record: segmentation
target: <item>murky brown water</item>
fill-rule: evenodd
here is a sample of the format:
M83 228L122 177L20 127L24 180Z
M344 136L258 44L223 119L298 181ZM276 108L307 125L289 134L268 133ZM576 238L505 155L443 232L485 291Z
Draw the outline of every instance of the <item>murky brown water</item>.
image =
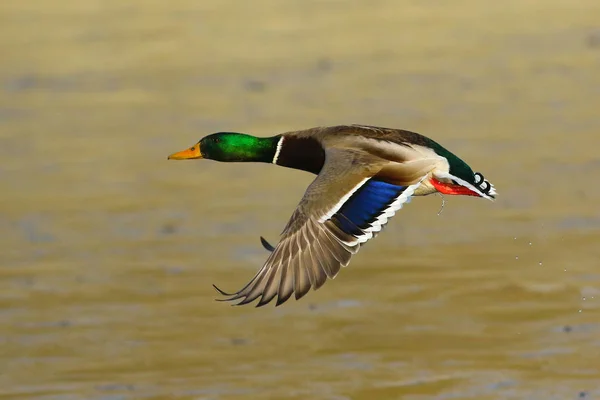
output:
M191 1L25 1L0 1L0 397L8 399L390 399L600 399L600 160L600 2L594 0L566 1L437 1ZM298 302L292 301L279 308L230 307L216 301L211 282L233 290L246 283L267 256L257 240L261 234L275 241L312 176L267 165L229 165L210 162L166 162L166 154L189 145L207 133L226 129L269 136L280 131L340 123L372 124L417 130L447 145L493 181L501 194L496 203L470 198L449 198L439 217L439 197L418 198L393 219L386 232L367 245L337 279Z

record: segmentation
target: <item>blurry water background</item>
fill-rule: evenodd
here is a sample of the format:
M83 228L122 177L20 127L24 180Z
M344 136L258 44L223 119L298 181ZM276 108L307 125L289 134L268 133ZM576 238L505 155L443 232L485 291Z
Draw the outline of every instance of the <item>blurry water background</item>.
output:
M0 10L0 398L49 400L188 399L600 399L600 157L600 3L596 0L421 1L133 0L4 0ZM417 198L394 218L384 233L368 244L336 279L302 299L277 308L232 307L215 301L211 282L231 291L245 285L268 255L257 240L262 234L274 242L312 178L310 174L261 164L239 165L206 161L168 162L166 156L215 131L236 131L265 136L296 129L347 122L410 129L430 136L461 156L496 185L500 196L495 203L473 198L448 198L440 216L440 197Z

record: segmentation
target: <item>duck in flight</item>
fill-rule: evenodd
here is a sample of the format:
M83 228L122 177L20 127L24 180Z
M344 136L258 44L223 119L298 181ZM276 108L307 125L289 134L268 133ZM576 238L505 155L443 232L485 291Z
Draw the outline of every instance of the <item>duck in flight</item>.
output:
M234 293L227 293L214 286L226 301L235 301L237 305L247 304L259 299L257 306L262 306L277 298L276 305L284 304L293 294L297 300L307 294L311 287L317 291L329 278L333 279L365 242L376 236L396 212L414 196L422 196L436 193L473 196L494 200L497 195L493 185L457 156L427 137L410 131L362 125L343 125L328 127L319 127L262 138L240 133L220 132L206 136L193 146L167 157L174 160L195 159L209 159L224 162L262 162L305 171L318 175L308 188L284 229L278 244L273 247L261 236L262 245L271 252L264 265L246 286Z

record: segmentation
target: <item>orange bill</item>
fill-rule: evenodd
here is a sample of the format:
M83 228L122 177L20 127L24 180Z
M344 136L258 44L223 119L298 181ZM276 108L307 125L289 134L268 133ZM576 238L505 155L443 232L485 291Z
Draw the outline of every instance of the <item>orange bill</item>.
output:
M195 159L199 159L203 158L202 154L200 150L200 144L198 143L193 146L189 148L172 154L168 156L168 159L178 160Z

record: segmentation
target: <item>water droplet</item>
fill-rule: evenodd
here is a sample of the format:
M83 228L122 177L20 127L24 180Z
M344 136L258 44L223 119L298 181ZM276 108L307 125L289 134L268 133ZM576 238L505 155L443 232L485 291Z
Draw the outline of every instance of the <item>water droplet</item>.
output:
M532 242L529 242L530 247L532 244Z
M514 240L518 239L516 238L518 237L514 237Z
M540 261L539 264L541 266L544 264Z
M586 297L582 297L582 300L585 301L586 299Z
M517 260L520 258L517 256L514 258Z
M566 270L568 269L564 269L564 272L568 271Z
M581 313L582 311L582 309L579 309L578 312Z

